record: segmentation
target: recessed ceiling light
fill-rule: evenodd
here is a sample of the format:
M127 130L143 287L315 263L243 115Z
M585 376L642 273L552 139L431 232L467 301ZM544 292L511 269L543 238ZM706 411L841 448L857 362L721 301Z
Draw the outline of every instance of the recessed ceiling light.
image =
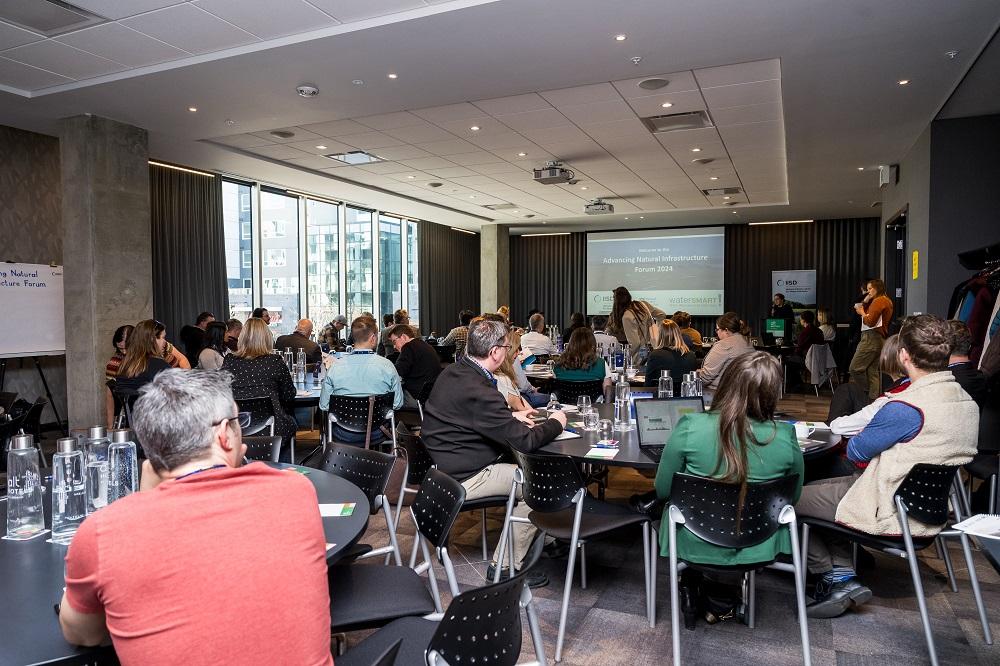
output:
M415 179L415 176L413 175L409 175L408 174L407 179Z
M512 210L512 213L517 214L515 213L519 213L519 210L515 209L516 210Z
M715 176L711 176L709 179L713 181L717 181L719 178Z
M897 84L903 86L907 85L911 82L907 79L902 79L897 82Z
M327 146L323 145L316 145L315 148L319 150L326 150L327 148Z
M586 186L581 186L580 189L582 190L586 190L589 188Z
M644 216L640 216L639 218L640 220L644 219Z
M236 120L230 119L226 119L223 123L227 126L234 126L238 124Z
M865 167L857 167L857 170L860 171L864 171L865 169Z
M188 111L191 112L197 112L197 107L191 106L192 107L188 107Z
M619 35L615 35L615 40L621 42L621 41L625 41L627 39L627 35L623 34L617 34Z
M387 78L392 79L394 80L398 78L398 75L394 73L389 73L387 76Z
M524 152L520 152L516 155L518 155L518 157L525 157L526 155L526 153Z
M474 125L470 127L471 132L472 131L480 131L480 127L475 125Z
M665 102L660 106L663 108L671 108L673 105L673 103L669 102Z
M737 214L737 211L734 210L733 212L732 210L732 214Z
M476 195L469 195L469 198L472 199L476 198Z
M691 152L701 152L701 150L703 149L695 147L697 148L691 148Z
M356 80L352 80L352 84L355 85L359 86L364 85L364 81L360 79L354 79Z
M724 200L728 200L732 198L729 196L724 196L723 198Z
M631 219L628 217L623 218L626 220L627 220Z
M304 84L296 87L296 91L298 95L304 98L310 98L315 97L319 95L319 90L316 86L309 84Z

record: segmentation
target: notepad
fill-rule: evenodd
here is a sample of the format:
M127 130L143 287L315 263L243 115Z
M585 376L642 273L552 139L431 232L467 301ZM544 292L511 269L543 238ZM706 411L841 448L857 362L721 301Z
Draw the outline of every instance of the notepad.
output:
M335 543L326 543L326 550L328 551L333 548L337 546L336 545Z
M613 459L618 453L619 449L615 448L604 448L592 447L584 457L602 459Z
M978 514L953 525L953 527L970 535L989 538L1000 539L1000 515L990 514Z
M319 508L321 517L342 517L351 516L356 505L355 503L335 503L331 504L319 504Z
M556 437L554 441L567 440L569 439L580 438L581 434L569 431L564 431Z

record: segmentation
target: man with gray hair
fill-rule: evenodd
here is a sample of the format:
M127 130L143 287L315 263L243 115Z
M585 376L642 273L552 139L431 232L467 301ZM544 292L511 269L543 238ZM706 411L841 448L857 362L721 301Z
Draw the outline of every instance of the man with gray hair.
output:
M543 333L545 322L544 315L537 313L529 317L528 326L530 330L523 335L521 339L521 346L524 351L525 357L532 355L550 355L554 354L558 351L548 336Z
M528 417L531 411L512 413L497 388L494 373L504 361L511 345L509 327L503 322L490 320L480 317L469 324L465 356L441 372L425 406L421 438L438 468L462 482L468 500L509 494L516 466L510 462L511 449L531 453L555 439L562 431L566 423L565 415L559 411L535 426ZM537 531L530 523L514 523L514 567L519 568ZM548 583L541 572L531 572L528 577L529 585L536 587ZM514 510L515 515L526 517L529 511L522 501ZM494 575L496 559L496 554L486 574L490 580Z
M242 443L239 414L230 389L230 374L222 371L165 370L143 388L134 410L134 428L148 458L143 465L141 491L123 498L87 517L74 537L66 558L65 590L58 614L65 639L75 645L97 646L110 637L121 664L173 663L188 645L196 663L291 663L333 665L328 643L330 622L325 539L314 486L302 475L256 463L240 467L246 447ZM219 618L239 618L240 632L220 630ZM281 571L280 594L273 577L276 565Z

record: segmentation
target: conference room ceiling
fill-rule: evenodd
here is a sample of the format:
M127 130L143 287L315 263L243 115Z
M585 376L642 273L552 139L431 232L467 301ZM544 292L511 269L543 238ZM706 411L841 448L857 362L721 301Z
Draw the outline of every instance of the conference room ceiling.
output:
M109 19L94 27L44 38L0 22L0 123L56 135L59 118L89 112L148 128L152 157L258 179L326 196L367 203L398 213L473 229L491 219L537 229L651 226L878 215L877 165L898 162L935 115L997 28L1000 12L996 3L956 0L943 5L935 0L844 0L836 3L718 0L695 2L572 0L427 1L396 0L76 0L73 4ZM688 110L707 110L710 127L653 135L638 118ZM559 158L578 175L576 185L536 185L528 169ZM340 166L319 154L362 149L385 159L369 166ZM616 214L584 217L582 205L595 196L610 198ZM651 76L668 79L669 87L650 92L635 85ZM718 185L742 189L729 200L700 193ZM319 96L303 100L294 91L301 83L318 86ZM288 128L297 135L282 141L269 132ZM483 208L499 202L518 206L503 212ZM716 159L706 166L691 161L702 156Z

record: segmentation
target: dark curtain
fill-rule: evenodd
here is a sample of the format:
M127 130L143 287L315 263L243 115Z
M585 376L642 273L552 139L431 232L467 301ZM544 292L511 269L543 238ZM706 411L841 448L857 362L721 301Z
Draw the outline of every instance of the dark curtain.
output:
M197 315L203 311L210 311L220 320L227 320L229 312L226 276L226 264L221 194L221 179L157 166L150 166L150 182L152 249L153 305L154 317L166 325L168 339L178 345L181 326L194 323Z
M434 332L443 335L459 324L459 312L464 309L479 312L480 290L480 235L459 232L442 225L421 221L419 225L419 279L420 327L423 334Z
M580 232L567 235L522 237L513 235L510 239L510 315L513 322L524 325L527 320L527 314L530 309L538 309L545 313L547 323L568 327L571 312L585 312L586 282L586 234Z
M817 270L817 307L828 308L835 322L848 323L853 315L853 305L858 299L858 287L861 281L880 275L880 223L878 218L853 218L832 220L817 220L812 224L726 226L725 295L726 309L736 312L749 323L755 334L759 333L760 319L766 318L775 289L771 284L771 270Z

